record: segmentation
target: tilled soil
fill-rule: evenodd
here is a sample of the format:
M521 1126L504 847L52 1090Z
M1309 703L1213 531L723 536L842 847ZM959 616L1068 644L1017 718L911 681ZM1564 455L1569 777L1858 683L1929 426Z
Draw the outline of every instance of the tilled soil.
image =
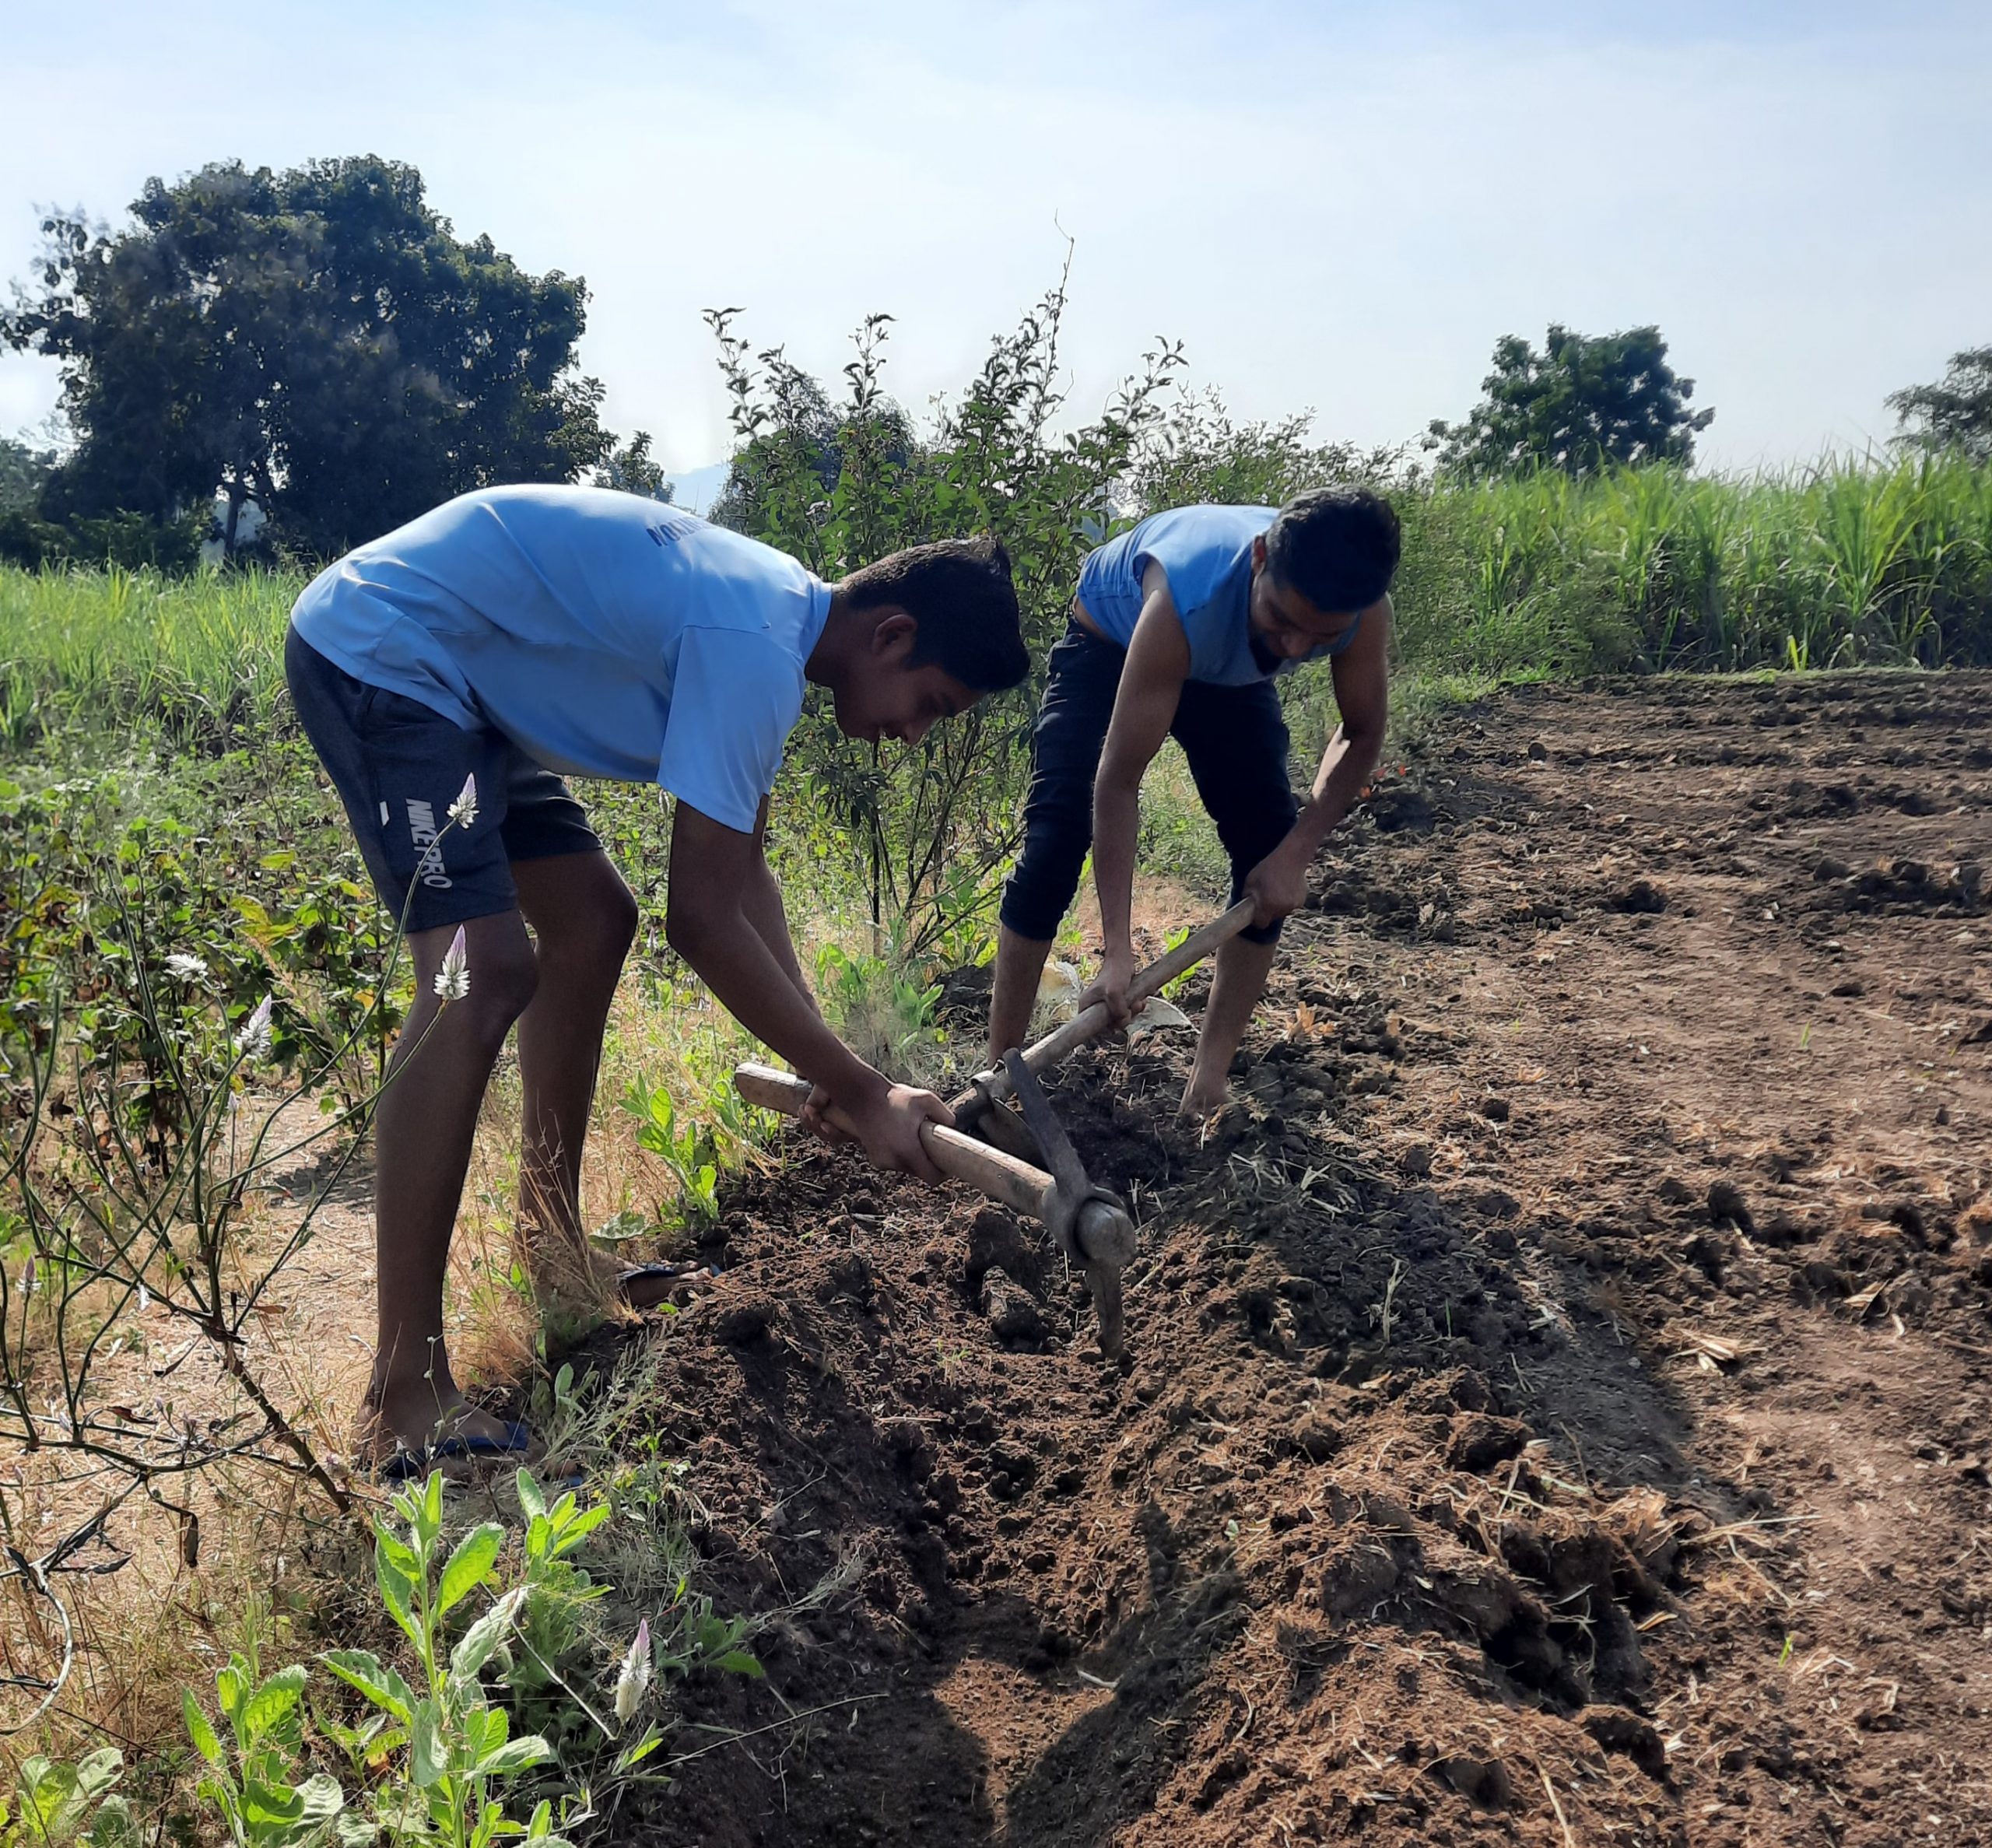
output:
M1054 1093L1094 1176L1129 1195L1143 1229L1128 1291L1130 1366L1101 1361L1084 1296L1027 1226L793 1141L780 1169L727 1197L724 1285L658 1334L656 1429L703 1500L696 1533L718 1603L762 1614L765 1681L713 1677L688 1688L689 1719L746 1735L682 1765L644 1839L707 1844L1520 1843L1992 1843L1992 675L1664 682L1513 693L1464 713L1412 774L1386 778L1296 918L1226 1114L1203 1134L1171 1124L1187 1049L1151 1040L1075 1058Z

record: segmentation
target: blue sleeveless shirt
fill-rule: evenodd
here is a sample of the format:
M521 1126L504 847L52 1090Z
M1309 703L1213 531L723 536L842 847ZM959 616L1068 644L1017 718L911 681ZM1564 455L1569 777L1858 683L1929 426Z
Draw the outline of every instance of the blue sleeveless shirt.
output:
M1203 505L1174 509L1151 516L1091 553L1082 569L1077 592L1081 605L1104 635L1124 648L1130 642L1143 604L1142 577L1151 559L1162 565L1191 650L1190 679L1210 684L1237 686L1271 678L1299 665L1298 660L1282 661L1270 673L1261 666L1250 646L1249 609L1252 574L1252 541L1271 526L1276 508ZM1302 657L1310 660L1341 652L1355 637L1359 623L1337 640Z

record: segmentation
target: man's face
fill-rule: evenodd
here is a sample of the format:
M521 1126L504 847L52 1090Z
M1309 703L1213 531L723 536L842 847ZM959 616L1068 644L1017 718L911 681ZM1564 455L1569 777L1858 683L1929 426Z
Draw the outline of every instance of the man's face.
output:
M1249 617L1255 650L1278 661L1297 660L1341 641L1359 622L1360 612L1323 612L1293 587L1280 583L1267 567L1265 541L1255 538Z
M917 744L938 720L956 716L974 703L979 696L935 662L914 666L910 661L917 636L917 624L903 612L881 611L868 647L855 668L832 690L837 726L847 736L875 742L888 738Z

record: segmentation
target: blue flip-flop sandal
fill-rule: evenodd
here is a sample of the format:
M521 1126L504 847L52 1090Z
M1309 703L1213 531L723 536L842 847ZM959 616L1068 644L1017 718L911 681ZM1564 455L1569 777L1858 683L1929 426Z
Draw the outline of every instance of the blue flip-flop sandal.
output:
M437 1464L444 1461L489 1459L521 1455L530 1448L532 1439L529 1426L523 1422L508 1422L500 1434L451 1432L416 1449L400 1446L380 1465L378 1475L384 1482L402 1483L425 1476Z
M631 1285L656 1282L668 1284L688 1283L700 1278L717 1278L721 1273L717 1267L708 1264L654 1262L630 1265L618 1272L615 1280L617 1292L628 1306L641 1312L645 1306L632 1300ZM654 1309L658 1303L647 1306Z

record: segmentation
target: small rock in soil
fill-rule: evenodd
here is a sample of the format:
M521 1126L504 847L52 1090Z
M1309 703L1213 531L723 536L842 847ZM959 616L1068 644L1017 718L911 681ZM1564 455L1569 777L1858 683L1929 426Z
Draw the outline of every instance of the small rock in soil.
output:
M1474 1804L1489 1808L1504 1808L1513 1800L1513 1782L1503 1762L1497 1758L1483 1759L1464 1755L1456 1755L1435 1762L1430 1769Z
M990 1271L987 1281L987 1313L992 1332L1004 1343L1019 1345L1038 1343L1043 1339L1046 1331L1041 1311L1031 1296L999 1268Z
M771 1298L757 1296L743 1298L728 1306L715 1317L713 1326L716 1338L723 1344L737 1347L745 1346L763 1337L773 1326L777 1315L777 1306Z
M1664 912L1668 903L1664 892L1650 880L1640 878L1607 896L1603 903L1604 909L1627 914L1650 914Z
M1717 1225L1732 1225L1747 1236L1753 1231L1753 1222L1743 1194L1734 1183L1724 1180L1718 1180L1711 1184L1707 1198L1707 1208L1711 1222Z
M1334 1422L1318 1413L1311 1412L1303 1415L1292 1429L1289 1439L1294 1450L1312 1461L1324 1462L1332 1457L1341 1449L1343 1441L1341 1432Z

